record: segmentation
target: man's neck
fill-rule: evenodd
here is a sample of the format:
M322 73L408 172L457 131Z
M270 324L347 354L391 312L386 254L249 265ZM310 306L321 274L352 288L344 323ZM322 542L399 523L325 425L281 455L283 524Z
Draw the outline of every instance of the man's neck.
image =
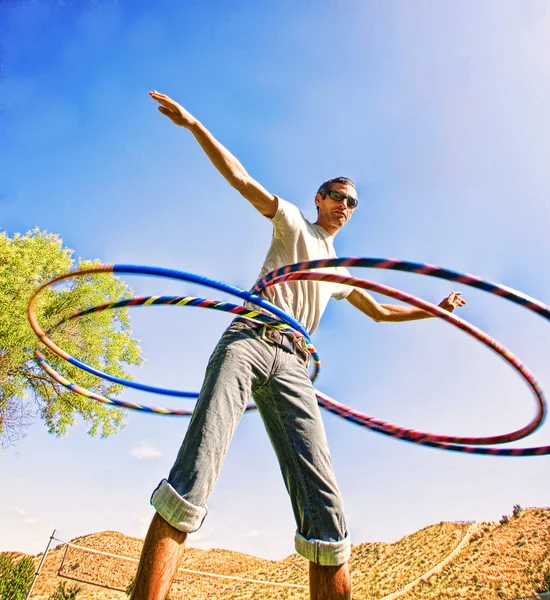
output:
M332 226L325 223L321 222L319 218L318 218L316 222L314 224L319 226L323 228L328 234L334 238L338 232L341 228L341 227Z

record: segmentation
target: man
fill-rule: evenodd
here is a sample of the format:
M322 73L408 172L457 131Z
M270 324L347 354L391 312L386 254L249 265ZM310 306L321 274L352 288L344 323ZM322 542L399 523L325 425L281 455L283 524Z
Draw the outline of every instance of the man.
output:
M292 338L246 319L236 319L224 333L208 364L204 384L186 435L168 478L160 483L150 499L156 511L145 541L132 595L133 600L165 599L182 557L186 536L200 527L207 513L206 501L213 488L232 436L252 394L278 458L297 522L296 551L309 560L310 595L313 600L349 599L351 592L348 564L351 549L340 493L335 479L319 409L307 371L308 356L301 345ZM355 186L351 180L340 177L323 183L315 196L317 219L314 224L307 221L296 207L270 193L251 177L237 159L211 135L207 129L180 105L167 96L154 91L149 94L159 104L158 110L178 125L191 131L218 171L263 215L271 220L274 226L273 239L260 275L280 266L304 260L336 256L333 245L334 236L351 217L358 203ZM347 299L358 309L376 321L409 321L432 316L417 308L379 303L364 290L322 282L298 281L270 287L263 295L302 323L310 333L314 331L330 298ZM453 292L439 305L449 311L465 303L458 292Z

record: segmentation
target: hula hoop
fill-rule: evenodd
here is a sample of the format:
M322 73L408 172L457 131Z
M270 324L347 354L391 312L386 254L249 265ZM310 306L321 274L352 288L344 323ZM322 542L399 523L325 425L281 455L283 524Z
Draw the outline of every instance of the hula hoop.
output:
M279 308L247 291L227 284L190 273L159 268L128 265L103 265L71 272L53 279L39 287L29 302L28 317L31 327L44 345L57 355L73 365L97 376L122 385L147 392L180 397L195 398L199 395L195 392L172 390L143 384L114 376L95 368L72 356L55 344L39 324L36 315L36 303L43 290L64 280L87 275L105 273L138 274L162 277L195 283L220 290L239 297L276 315L280 319L274 319L242 306L200 298L180 304L207 308L211 308L252 318L266 324L288 332L297 338L304 337L306 346L313 360L313 369L311 380L315 380L320 370L320 358L307 332L302 325ZM148 297L104 305L78 313L73 318L99 310L113 307L118 304L122 306L141 305L146 305ZM157 298L168 298L168 303L175 298L182 300L188 297L153 297L152 304L163 304ZM119 400L103 398L103 402L107 400L111 403L117 404ZM161 412L158 414L172 414L166 408L167 412Z
M482 437L465 437L438 435L404 428L393 424L377 422L377 429L388 431L390 435L402 436L406 434L410 441L425 439L436 442L484 445L504 443L518 440L528 435L536 430L544 420L545 412L545 402L543 392L532 374L517 357L485 333L474 326L451 313L432 304L398 290L373 282L357 278L330 273L297 271L271 279L268 285L275 285L286 281L307 280L322 281L348 285L382 294L408 303L439 317L467 333L491 349L517 370L531 388L534 393L537 403L536 415L528 425L516 431L502 435ZM358 424L365 418L357 413L355 422ZM330 397L324 397L324 403L330 405ZM368 417L367 421L372 422L372 417Z
M61 320L53 327L55 329L65 323L87 315L109 309L122 308L130 308L142 306L161 306L165 305L176 306L187 306L211 309L234 314L262 323L272 328L277 329L298 339L305 338L301 333L297 332L291 327L260 312L227 302L214 300L191 296L143 296L101 305L80 311ZM182 397L198 397L198 393L172 390L157 388L134 382L130 380L131 386L144 391ZM309 341L304 342L312 357L314 368L311 378L313 382L316 378L320 370L320 360L315 348ZM101 377L111 380L117 380L125 385L127 380L121 380L106 373Z
M334 267L368 267L392 269L432 276L459 282L505 298L550 320L550 309L539 301L509 287L483 280L476 276L426 264L388 259L350 257L306 261L285 266L267 273L252 289L252 293L259 293L267 287L286 281L305 279L352 285L387 295L406 302L440 317L470 334L496 352L520 373L534 392L537 399L537 414L530 424L518 431L500 436L476 438L453 438L449 436L441 436L409 429L379 420L338 402L316 390L318 402L325 409L340 417L379 433L410 442L450 451L501 456L529 456L550 454L550 446L508 449L496 448L478 448L477 445L511 442L530 434L524 432L532 427L531 433L544 422L546 406L543 392L530 371L507 349L474 326L437 306L395 289L361 279L328 273L303 271L307 269ZM523 430L523 434L516 437Z
M52 331L65 323L87 315L109 309L128 307L170 305L175 306L195 306L228 312L259 321L271 327L290 333L295 333L293 329L285 323L271 319L266 315L239 305L189 296L149 296L145 297L137 297L125 300L101 305L77 312L59 321L54 327ZM97 401L127 409L136 410L168 416L192 416L193 411L181 409L172 409L156 406L152 406L115 398L93 392L67 379L57 371L46 359L43 353L37 350L35 354L36 359L41 368L60 384L74 392ZM199 395L198 392L190 392L164 389L137 383L130 381L136 389L149 392L196 399ZM250 403L244 411L256 410L256 405ZM318 373L320 363L318 361L314 363L314 374ZM117 379L106 373L105 379ZM315 350L311 347L310 352Z

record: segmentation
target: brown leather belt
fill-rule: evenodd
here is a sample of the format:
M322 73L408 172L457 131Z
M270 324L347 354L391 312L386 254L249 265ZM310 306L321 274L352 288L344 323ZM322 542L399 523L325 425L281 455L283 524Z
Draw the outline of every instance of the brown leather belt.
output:
M255 331L261 337L284 349L288 352L296 354L300 358L307 364L309 363L310 355L309 351L290 333L283 333L279 330L248 319L238 317L232 321L245 324L249 330Z

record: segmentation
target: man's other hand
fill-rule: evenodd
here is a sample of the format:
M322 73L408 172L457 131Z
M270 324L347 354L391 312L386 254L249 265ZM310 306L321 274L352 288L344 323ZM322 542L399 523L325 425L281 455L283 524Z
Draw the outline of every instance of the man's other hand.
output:
M439 307L452 313L456 307L461 307L466 304L465 300L461 296L461 292L451 292L441 303L440 301Z

